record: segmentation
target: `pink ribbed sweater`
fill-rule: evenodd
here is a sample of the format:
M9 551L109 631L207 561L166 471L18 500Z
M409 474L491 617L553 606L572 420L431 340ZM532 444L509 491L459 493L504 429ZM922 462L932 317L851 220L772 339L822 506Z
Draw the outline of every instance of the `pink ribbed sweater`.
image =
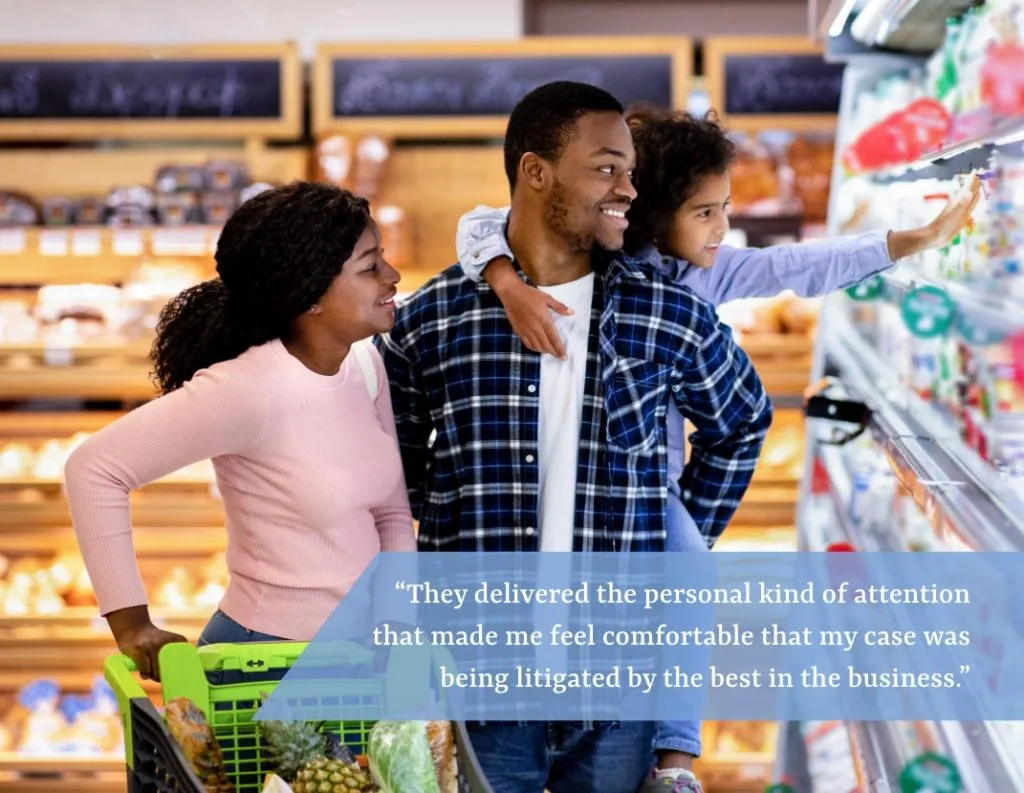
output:
M220 606L226 614L252 630L301 641L310 641L378 551L412 551L416 546L384 367L375 349L371 351L377 375L377 401L372 403L355 355L349 353L337 375L324 376L311 372L276 340L198 373L186 386L138 408L91 437L70 456L65 469L67 497L81 552L103 613L148 602L133 551L129 492L196 461L211 458L225 506L230 583Z

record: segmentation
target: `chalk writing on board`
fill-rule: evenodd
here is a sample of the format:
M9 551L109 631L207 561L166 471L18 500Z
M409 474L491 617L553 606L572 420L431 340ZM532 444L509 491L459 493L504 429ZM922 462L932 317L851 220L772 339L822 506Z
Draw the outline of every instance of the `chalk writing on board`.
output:
M0 118L15 119L162 119L275 118L281 114L280 65L276 60L250 61L41 61L37 63L13 63L0 60Z
M39 69L33 66L25 66L14 69L7 83L0 83L0 112L5 116L33 116L39 104L39 84L40 74Z
M726 57L726 112L734 114L788 114L817 113L830 114L838 112L842 83L843 65L826 62L818 55L765 55L735 56L731 55Z
M418 115L465 116L507 115L522 96L537 86L555 80L573 80L601 86L627 105L638 100L666 106L672 102L672 64L669 56L583 57L546 56L537 58L477 59L466 58L398 59L338 59L333 62L334 94L333 112L339 116L414 116Z

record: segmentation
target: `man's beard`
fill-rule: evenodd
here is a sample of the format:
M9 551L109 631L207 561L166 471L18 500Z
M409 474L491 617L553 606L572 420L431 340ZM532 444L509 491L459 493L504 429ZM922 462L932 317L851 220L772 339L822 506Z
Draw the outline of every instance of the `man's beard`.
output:
M570 218L571 209L564 187L560 181L556 180L553 184L545 208L545 221L555 232L565 239L574 250L590 252L596 248L603 248L592 230L582 231L572 229Z

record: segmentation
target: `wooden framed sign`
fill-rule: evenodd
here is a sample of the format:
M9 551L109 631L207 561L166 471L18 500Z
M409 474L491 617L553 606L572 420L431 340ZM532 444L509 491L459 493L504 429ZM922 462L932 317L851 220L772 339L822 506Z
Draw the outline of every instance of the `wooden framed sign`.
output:
M42 139L145 138L186 139L298 138L302 131L302 69L297 49L292 43L175 47L68 46L0 48L0 138L29 140Z
M318 134L347 130L415 137L502 136L511 109L524 94L541 84L565 78L605 87L626 106L640 101L663 106L685 107L692 73L692 43L686 38L572 38L540 37L495 43L399 44L358 45L325 43L317 51L314 79L314 131Z
M826 62L823 48L807 39L796 37L721 37L708 39L704 45L704 62L711 107L716 110L730 128L754 132L766 129L778 129L796 132L834 130L837 123L845 64Z

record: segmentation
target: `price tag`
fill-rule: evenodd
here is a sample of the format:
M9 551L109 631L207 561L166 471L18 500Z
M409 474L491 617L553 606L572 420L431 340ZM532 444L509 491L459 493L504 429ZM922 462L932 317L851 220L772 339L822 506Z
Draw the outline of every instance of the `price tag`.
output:
M24 252L26 245L26 234L24 229L18 228L11 229L0 229L0 255L16 255Z
M72 232L71 239L72 251L74 256L98 256L102 250L102 236L100 230L96 229L76 229Z
M904 768L899 779L901 793L961 793L963 789L962 779L954 764L947 758L931 752L927 752L910 761Z
M116 229L113 233L113 250L116 256L141 256L144 251L144 240L142 232L136 229Z
M764 793L797 793L794 787L788 784L782 783L778 783L769 786L765 788Z
M67 230L46 229L41 232L39 238L39 253L46 256L66 256L68 253L68 243L69 235Z
M944 290L933 286L923 286L911 290L902 300L900 308L902 317L907 327L914 336L924 339L936 338L948 333L956 315L956 307L954 302Z
M71 366L74 362L74 355L73 351L70 347L50 342L47 342L43 351L43 358L44 364L48 366L61 367Z
M180 228L168 228L158 229L153 232L153 239L152 251L154 255L175 256L200 256L208 253L209 247L206 228L184 227Z
M878 275L874 275L853 286L846 289L847 295L853 300L859 302L864 302L876 300L882 295L884 288L884 283L882 277Z

